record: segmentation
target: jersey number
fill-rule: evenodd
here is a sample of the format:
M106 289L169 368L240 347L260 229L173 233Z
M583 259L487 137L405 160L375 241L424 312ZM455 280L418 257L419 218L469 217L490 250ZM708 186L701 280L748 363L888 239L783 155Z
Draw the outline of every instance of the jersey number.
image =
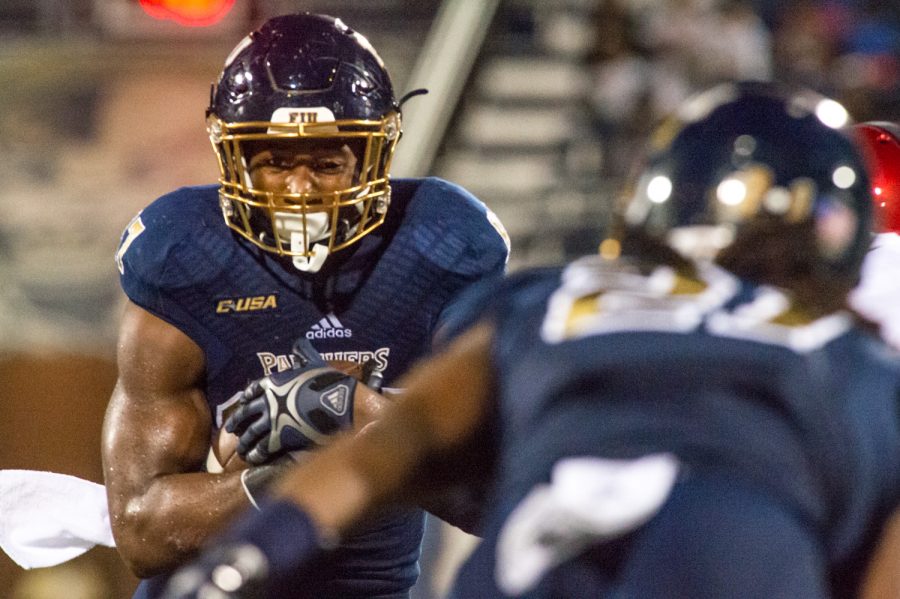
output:
M117 266L120 273L124 275L124 265L123 258L125 253L138 236L146 229L140 217L140 213L132 219L126 229L122 241L115 257Z

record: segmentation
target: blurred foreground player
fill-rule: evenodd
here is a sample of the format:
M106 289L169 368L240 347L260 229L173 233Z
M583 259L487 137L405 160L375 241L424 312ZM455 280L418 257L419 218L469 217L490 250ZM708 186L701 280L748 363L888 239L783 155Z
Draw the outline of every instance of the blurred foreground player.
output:
M365 38L333 17L301 14L273 18L239 43L231 53L213 90L206 121L221 171L218 185L182 188L151 203L126 228L117 255L122 285L129 299L121 327L118 354L119 379L106 414L103 448L104 470L113 532L121 556L138 576L154 578L141 584L136 597L157 596L168 572L195 554L202 543L241 510L250 506L290 451L326 442L332 432L363 424L380 410L380 396L348 404L346 399L320 411L313 426L273 403L271 413L281 433L249 467L238 459L218 474L219 464L206 465L211 443L217 444L225 416L249 381L290 371L298 358L290 351L298 337L310 343L306 353L341 363L364 362L381 373L387 386L431 348L432 339L459 292L484 277L503 273L508 251L502 228L485 206L458 186L436 178L389 180L390 161L400 134L400 109L381 59ZM423 522L422 511L394 510L356 532L319 570L315 586L305 587L303 597L406 597L415 580ZM348 389L350 380L329 381Z
M896 122L872 121L855 125L853 131L869 169L871 193L875 208L875 229L877 235L863 264L861 284L850 296L854 307L879 324L883 337L896 349L900 350L900 263L900 174L900 127ZM896 515L886 527L876 555L870 565L865 584L860 595L861 599L875 599L900 596L900 515Z
M860 147L869 171L872 197L875 208L875 230L878 234L863 264L861 282L851 295L852 305L863 314L880 324L881 334L895 348L900 350L900 125L888 122L868 122L855 125L853 129L855 139Z
M601 255L584 258L565 268L523 272L471 296L470 318L455 322L458 333L444 350L405 376L407 395L365 432L339 440L282 478L262 512L246 518L173 580L169 597L199 597L219 590L223 597L278 597L277 586L315 574L308 565L379 504L414 499L427 487L450 492L486 469L495 473L482 526L484 540L458 574L453 597L619 597L814 598L854 596L881 527L900 499L900 433L897 407L900 373L879 340L845 306L870 240L872 208L865 169L850 138L834 127L847 114L838 104L814 94L749 83L724 85L692 99L654 135L646 166L627 198L615 233L601 245Z

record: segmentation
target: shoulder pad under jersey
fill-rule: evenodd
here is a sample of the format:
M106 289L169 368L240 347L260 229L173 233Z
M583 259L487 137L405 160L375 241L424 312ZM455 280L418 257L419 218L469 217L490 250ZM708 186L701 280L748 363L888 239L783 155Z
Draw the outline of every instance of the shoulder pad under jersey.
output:
M420 182L408 204L405 226L413 227L415 246L422 254L442 269L466 276L473 276L504 269L510 249L508 234L496 215L479 200L460 186L436 177L427 177Z
M158 291L202 284L213 279L228 265L237 246L219 210L217 186L184 187L161 197L142 210L129 224L123 233L116 256L122 287L131 299L142 305L152 305Z
M454 304L445 316L436 346L442 346L479 321L487 319L497 322L517 307L544 302L551 292L559 286L561 271L559 267L548 266L524 269L508 275L498 275L484 279L467 288Z

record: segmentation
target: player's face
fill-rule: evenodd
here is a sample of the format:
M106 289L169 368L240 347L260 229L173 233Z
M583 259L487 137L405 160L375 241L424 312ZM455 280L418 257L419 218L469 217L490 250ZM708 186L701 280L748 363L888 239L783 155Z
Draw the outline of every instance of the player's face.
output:
M353 186L356 173L357 158L352 150L345 144L323 140L305 140L299 141L272 142L253 153L248 164L251 181L256 190L279 193L325 193L339 191Z

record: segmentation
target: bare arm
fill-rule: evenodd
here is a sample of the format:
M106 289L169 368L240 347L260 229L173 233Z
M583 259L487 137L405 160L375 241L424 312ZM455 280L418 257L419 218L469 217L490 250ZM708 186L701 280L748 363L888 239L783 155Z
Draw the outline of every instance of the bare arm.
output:
M417 486L424 478L423 466L429 458L452 455L454 449L466 443L478 430L490 408L492 383L489 352L492 330L484 324L475 327L452 343L445 352L425 362L409 373L401 383L406 390L397 403L387 408L381 418L354 437L344 437L320 451L311 459L294 468L278 483L275 494L292 500L310 515L324 534L341 535L368 513L390 502L415 498L418 494Z
M859 597L863 599L895 599L900 596L900 509L897 509L886 524L877 548L868 565L867 571L862 584Z
M214 475L201 472L210 444L211 418L202 389L205 363L201 349L177 328L157 318L134 304L129 303L123 316L118 345L119 378L108 406L103 428L102 457L113 533L121 556L135 574L144 578L177 566L193 555L207 538L226 524L232 515L249 505L240 483L238 471Z

